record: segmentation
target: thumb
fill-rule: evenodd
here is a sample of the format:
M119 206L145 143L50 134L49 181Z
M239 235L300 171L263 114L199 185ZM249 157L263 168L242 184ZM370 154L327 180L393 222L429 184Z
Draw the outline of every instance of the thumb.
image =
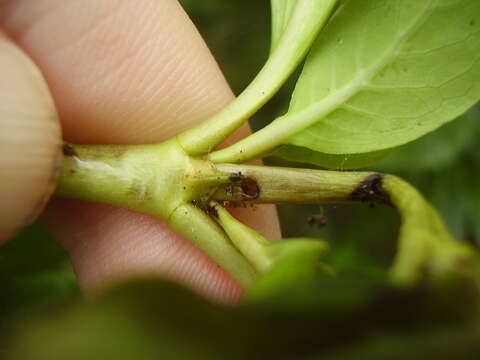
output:
M39 214L52 192L54 187L56 171L60 162L60 155L61 133L56 111L48 89L39 71L26 55L4 36L0 33L0 243L4 242L22 227L30 223Z

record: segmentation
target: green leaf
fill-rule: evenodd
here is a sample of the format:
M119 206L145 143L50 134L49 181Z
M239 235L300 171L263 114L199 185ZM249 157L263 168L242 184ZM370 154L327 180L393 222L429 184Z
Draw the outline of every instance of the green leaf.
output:
M353 0L346 4L316 41L308 58L292 99L289 115L304 112L312 113L302 125L313 124L292 136L285 142L332 154L349 154L370 152L397 146L413 140L433 130L463 113L480 98L480 2L467 0L419 1L415 0L369 1Z
M315 41L296 86L288 113L253 135L224 150L215 157L215 161L232 158L237 162L267 154L280 145L285 144L303 147L322 153L342 155L363 154L399 146L420 137L459 116L476 103L480 97L480 2L468 0L350 0L340 7Z
M470 146L474 143L480 130L480 118L475 109L480 107L478 105L451 122L415 141L398 147L366 153L337 155L318 152L305 147L290 145L285 145L276 150L272 155L291 161L313 164L332 169L355 169L378 164L375 168L384 172L409 171L421 171L440 170L453 163Z
M287 27L290 18L294 10L297 0L271 0L271 15L272 19L271 21L272 25L271 46L271 52L275 49L283 33Z
M377 163L389 155L391 151L390 149L371 152L363 154L346 154L342 155L328 154L315 151L305 147L290 145L284 145L271 154L273 156L277 156L289 161L313 164L326 168L343 170L350 169L355 169L376 164Z

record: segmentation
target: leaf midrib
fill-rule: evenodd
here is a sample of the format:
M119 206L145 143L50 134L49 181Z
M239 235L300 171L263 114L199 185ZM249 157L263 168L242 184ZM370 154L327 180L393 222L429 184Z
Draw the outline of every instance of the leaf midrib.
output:
M429 5L426 9L423 14L419 15L415 21L398 37L389 50L385 52L385 56L375 63L369 66L358 69L357 76L345 86L332 93L320 101L312 104L308 106L303 110L295 113L299 114L304 112L313 113L312 115L308 116L309 120L304 122L300 128L300 125L295 133L307 128L315 123L319 122L318 115L315 118L314 114L320 114L323 118L340 106L347 103L352 97L362 90L369 87L372 79L378 72L393 60L397 58L400 53L399 49L403 41L431 15L434 9L433 5L439 0L431 0ZM335 98L330 107L324 105L330 98ZM289 117L288 112L282 119L286 120Z
M299 132L319 122L319 118L323 118L349 100L363 88L367 86L369 82L376 73L398 55L398 49L403 41L432 14L433 5L439 0L431 0L429 5L421 15L420 13L414 22L393 42L389 50L385 51L385 55L380 59L369 67L359 69L356 77L345 86L319 101L308 106L304 109L296 112L292 114L288 113L278 118L268 125L245 139L232 145L228 151L233 151L243 154L238 158L243 160L253 158L256 154L269 151L278 146L286 143L285 139L294 137ZM227 154L227 148L217 152L214 158L219 160L222 159L222 154ZM290 144L297 145L292 140Z

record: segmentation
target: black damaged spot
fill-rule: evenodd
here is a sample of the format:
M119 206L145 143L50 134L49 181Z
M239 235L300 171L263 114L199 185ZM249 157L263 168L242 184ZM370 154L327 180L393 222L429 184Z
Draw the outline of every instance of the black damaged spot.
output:
M384 190L382 185L384 176L380 174L374 174L369 176L363 181L359 185L350 195L350 199L356 201L372 203L379 203L383 204L392 205L392 203L389 194Z
M74 148L70 145L66 143L64 143L62 148L64 157L65 156L78 156L78 154Z
M260 195L260 188L255 180L251 178L247 177L245 177L245 178L241 180L240 186L242 191L242 196L244 200L252 200L257 199Z
M205 212L210 216L216 218L218 218L218 213L217 209L213 206L208 205L207 207L206 205Z

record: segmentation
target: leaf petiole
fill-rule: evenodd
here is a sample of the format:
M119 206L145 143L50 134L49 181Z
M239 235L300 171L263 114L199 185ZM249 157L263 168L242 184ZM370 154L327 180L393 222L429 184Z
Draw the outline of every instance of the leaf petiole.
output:
M272 97L296 68L307 52L318 33L329 17L338 0L298 0L286 28L271 55L261 70L250 84L239 96L223 109L208 120L178 135L178 140L185 152L191 155L203 155L211 151L237 129Z

